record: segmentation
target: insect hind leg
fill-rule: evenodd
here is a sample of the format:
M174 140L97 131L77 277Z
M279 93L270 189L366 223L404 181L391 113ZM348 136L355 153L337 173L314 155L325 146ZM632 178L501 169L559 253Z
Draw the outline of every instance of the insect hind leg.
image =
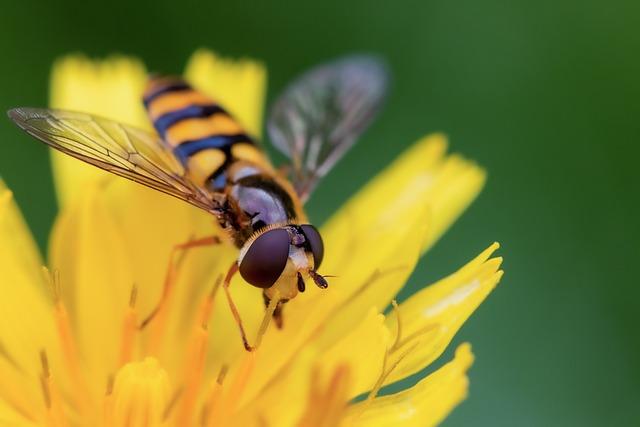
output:
M179 244L173 246L170 253L168 266L165 276L163 288L160 300L148 316L144 319L140 325L140 329L145 328L158 314L165 305L171 293L173 286L177 279L177 268L181 263L188 250L193 248L211 246L221 243L221 239L217 236L213 235L197 239L192 239L186 242ZM179 255L178 260L174 259Z

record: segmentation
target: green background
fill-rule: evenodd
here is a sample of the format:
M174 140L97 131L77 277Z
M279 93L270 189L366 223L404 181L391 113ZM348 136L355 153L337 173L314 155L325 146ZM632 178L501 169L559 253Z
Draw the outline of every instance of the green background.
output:
M639 301L638 258L638 162L640 130L640 6L636 1L508 1L486 0L390 2L334 1L261 3L165 1L132 5L128 2L72 3L3 0L0 16L0 108L46 104L48 70L54 58L74 50L97 56L118 52L141 56L151 69L178 73L195 47L207 46L227 55L251 55L268 64L270 99L295 74L315 63L352 51L375 51L386 57L395 75L393 91L383 115L317 192L310 206L311 216L320 222L378 170L419 137L428 132L444 131L451 137L452 149L477 160L489 170L488 185L476 203L425 258L400 298L457 268L494 240L501 241L506 273L501 284L458 335L455 342L472 341L477 359L471 371L470 398L448 418L445 425L640 425ZM20 133L8 120L0 120L0 172L13 190L42 245L56 211L46 150Z

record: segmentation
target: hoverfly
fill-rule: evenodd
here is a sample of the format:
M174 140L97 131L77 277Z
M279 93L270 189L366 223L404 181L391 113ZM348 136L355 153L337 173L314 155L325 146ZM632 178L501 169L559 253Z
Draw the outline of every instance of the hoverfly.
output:
M305 280L310 280L322 289L328 286L326 279L318 272L324 253L323 241L316 227L308 223L303 206L321 178L333 167L370 123L384 101L388 78L384 64L371 56L350 56L315 67L290 84L276 101L269 115L267 128L271 141L290 161L277 171L272 165L256 141L244 132L238 122L220 105L178 77L150 76L143 98L144 107L157 133L153 134L111 120L82 113L50 109L16 108L8 112L9 117L24 131L53 148L115 174L183 200L212 214L240 251L224 280L224 289L247 350L252 350L228 289L232 277L237 271L249 284L262 289L267 310L263 326L273 317L281 324L281 305L305 291Z

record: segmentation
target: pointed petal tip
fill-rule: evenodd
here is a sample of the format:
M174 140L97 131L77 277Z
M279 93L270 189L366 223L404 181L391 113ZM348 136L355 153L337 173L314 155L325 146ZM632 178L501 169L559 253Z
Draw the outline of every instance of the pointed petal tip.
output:
M493 266L493 270L494 272L498 270L502 264L503 260L503 257L499 256L500 257L495 257L488 260L486 263L489 264Z
M468 342L464 342L457 347L455 351L455 358L460 360L464 369L466 369L472 365L475 359L475 357L472 351L472 345Z
M495 252L500 248L500 244L498 242L494 242L478 255L476 259L474 262L480 261L480 263L483 263L487 261L493 254Z

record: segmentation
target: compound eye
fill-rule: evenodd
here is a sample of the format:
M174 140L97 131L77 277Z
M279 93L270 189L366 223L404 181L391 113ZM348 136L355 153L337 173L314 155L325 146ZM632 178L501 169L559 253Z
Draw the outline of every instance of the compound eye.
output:
M324 256L324 246L323 241L318 230L313 225L307 224L300 227L310 245L311 249L314 259L314 270L319 268Z
M285 268L288 259L289 249L289 235L287 231L283 229L273 229L264 233L254 240L242 260L239 267L239 271L242 277L249 283L254 286L261 288L269 288L275 283Z

